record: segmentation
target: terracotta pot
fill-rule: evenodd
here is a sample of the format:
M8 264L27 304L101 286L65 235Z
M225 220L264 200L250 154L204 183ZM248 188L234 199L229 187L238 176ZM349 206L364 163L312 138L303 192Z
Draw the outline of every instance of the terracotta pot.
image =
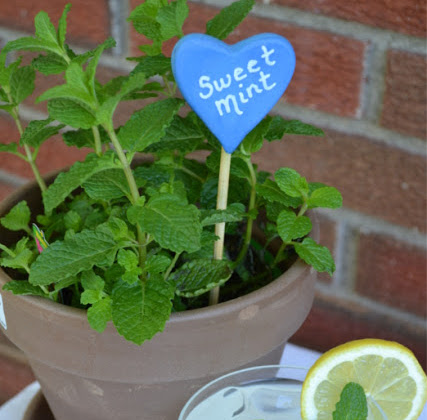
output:
M102 335L89 328L84 310L69 307L38 297L16 296L1 289L10 277L0 269L0 292L3 300L7 329L2 328L3 333L26 354L56 420L175 420L186 401L199 387L224 373L251 365L278 363L284 344L301 325L311 308L314 292L315 272L299 259L287 272L264 288L234 300L211 307L172 314L163 333L159 333L150 341L138 346L125 341L110 324ZM39 188L34 183L23 187L0 205L0 217L21 199L26 199L34 214L41 209ZM0 228L0 237L3 243L11 243L18 236Z

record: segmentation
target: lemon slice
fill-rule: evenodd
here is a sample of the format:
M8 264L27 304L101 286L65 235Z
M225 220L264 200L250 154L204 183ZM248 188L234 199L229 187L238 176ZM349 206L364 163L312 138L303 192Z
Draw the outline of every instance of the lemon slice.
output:
M301 397L301 412L303 420L331 420L342 391L345 385L350 382L359 383L363 388L367 397L368 411L368 420L417 420L427 400L427 377L412 352L398 343L376 339L364 339L350 342L339 346L327 352L319 358L309 371L303 385Z

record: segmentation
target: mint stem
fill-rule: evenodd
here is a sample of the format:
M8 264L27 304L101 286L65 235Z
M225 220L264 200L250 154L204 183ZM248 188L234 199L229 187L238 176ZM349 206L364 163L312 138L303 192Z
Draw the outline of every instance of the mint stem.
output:
M33 155L29 146L24 144L24 149L26 153L27 162L29 163L38 184L42 192L47 190L46 184L40 173L38 168L34 160ZM15 107L13 113L13 117L21 137L24 131L21 124L19 116L19 112L17 107ZM8 95L9 101L12 102L12 98Z
M244 258L249 248L250 242L251 242L252 234L254 219L251 217L249 217L247 224L244 241L243 245L239 254L233 264L233 268L237 267ZM256 174L252 163L249 158L246 162L249 169L250 175L250 179L251 189L248 210L249 214L256 206L256 182L257 184Z
M217 210L225 210L227 207L229 183L230 168L231 162L231 154L228 154L222 147L221 154L217 201ZM214 259L218 260L222 260L223 256L225 232L225 223L219 223L215 225L215 235L220 238L214 243ZM217 304L219 300L219 285L210 291L209 305Z
M102 147L99 130L97 126L92 126L92 132L94 137L95 153L99 156L103 155L102 154Z
M129 163L118 139L114 129L110 129L107 125L103 128L105 128L109 136L112 141L113 145L121 163L129 186L131 192L132 204L136 203L140 197L137 185L134 177ZM137 234L139 246L139 259L140 267L143 268L145 264L146 256L146 248L144 244L146 243L146 238L139 225L137 223Z

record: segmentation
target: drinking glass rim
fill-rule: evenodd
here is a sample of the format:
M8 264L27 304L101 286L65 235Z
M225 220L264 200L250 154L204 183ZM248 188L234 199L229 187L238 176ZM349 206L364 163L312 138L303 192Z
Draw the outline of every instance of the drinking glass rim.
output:
M183 420L183 416L190 405L196 398L208 388L214 385L220 381L235 375L257 370L268 369L291 369L303 371L307 371L311 368L301 366L289 365L285 365L280 364L276 365L262 365L256 366L234 371L221 376L211 381L205 385L197 391L190 397L181 411L178 420Z

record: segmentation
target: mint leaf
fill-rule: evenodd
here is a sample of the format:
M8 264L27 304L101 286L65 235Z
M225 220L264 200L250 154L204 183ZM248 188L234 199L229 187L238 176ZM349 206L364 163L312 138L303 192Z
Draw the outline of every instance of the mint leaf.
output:
M35 72L33 68L29 66L17 68L11 75L10 80L10 92L15 104L19 104L25 99L33 93L35 86Z
M40 39L54 45L58 42L55 28L50 19L47 13L41 10L36 16L34 20L35 26L35 32L36 38Z
M88 154L84 162L77 162L66 172L61 172L54 181L43 194L43 201L46 213L50 213L55 208L64 201L67 196L93 175L98 172L108 169L113 168L118 166L114 163L114 154L110 153L107 153L101 157L94 154Z
M275 172L274 177L280 189L288 195L292 197L298 198L302 196L306 196L309 191L309 187L307 182L305 178L301 177L295 170L288 168L282 168Z
M108 98L102 103L97 112L97 121L99 125L105 125L112 129L113 129L111 120L115 110L120 101L127 95L132 92L136 90L140 90L144 86L146 79L145 75L142 73L137 73L132 75L120 84L120 91L113 96Z
M128 184L123 169L109 169L96 173L83 183L83 187L90 198L107 201L122 197L124 196L129 197L131 196Z
M104 287L105 283L103 279L99 276L94 273L93 270L89 270L82 273L81 278L81 283L84 289L85 290L102 291Z
M206 24L206 34L217 38L221 40L225 39L245 18L255 4L255 0L241 0L233 3L229 6L224 8L211 20Z
M148 273L153 274L158 274L163 272L167 270L171 263L171 259L168 257L164 255L153 255L148 258L146 262L145 269Z
M186 0L177 0L170 3L162 7L158 12L156 19L160 26L160 30L163 40L167 40L176 36L181 37L184 35L182 29L184 22L188 15L189 10Z
M262 184L257 184L256 187L257 194L264 198L266 200L272 203L276 202L282 204L287 207L297 208L302 204L302 200L298 197L292 197L288 195L280 189L276 182L269 179L265 179L267 180Z
M80 65L74 62L72 62L68 67L65 73L66 84L55 86L45 92L37 98L36 102L38 103L42 101L53 99L67 99L77 103L86 107L90 110L94 110L96 107L96 102L94 97L94 93L90 88L86 74Z
M65 143L69 146L74 146L78 148L88 147L93 149L95 141L92 129L81 129L79 130L68 131L62 134ZM103 144L110 142L108 135L105 130L101 127L99 127L100 137Z
M214 287L222 285L231 277L232 271L229 266L227 261L217 260L208 260L200 259L186 263L171 275L170 279L176 286L176 292L177 296L192 297L198 296L214 288Z
M62 57L52 53L45 55L40 55L34 59L31 64L33 68L34 68L41 73L45 75L59 74L66 70L68 65L66 61Z
M168 152L172 150L177 150L184 154L192 152L196 150L204 140L204 136L199 130L197 126L188 118L183 118L177 115L175 116L170 124L166 129L164 135L159 142L153 143L145 150L150 153L155 153Z
M275 116L272 120L268 131L265 138L270 142L276 140L281 140L285 134L303 135L312 136L322 136L325 134L322 130L308 124L303 123L297 120L286 120L279 116Z
M46 140L59 132L65 125L60 125L52 126L48 125L53 121L49 118L45 120L34 120L29 123L21 137L20 144L24 145L25 144L35 148L37 148Z
M0 259L0 265L6 267L17 269L23 268L25 271L29 272L29 267L31 263L34 258L34 254L31 250L27 248L28 237L24 237L17 243L14 250L11 250L0 244L0 249L6 250L6 255Z
M117 255L117 260L118 264L125 268L128 272L132 270L138 266L138 258L136 254L132 251L130 250L120 249Z
M57 38L60 47L64 48L65 38L66 38L67 24L67 16L70 10L71 6L71 4L66 4L63 11L58 23Z
M134 9L127 20L131 21L136 31L141 34L145 35L149 39L162 41L161 27L160 23L156 19L159 10L162 5L162 2L155 0L147 0L145 3L141 4Z
M184 101L174 98L170 98L150 104L144 108L134 113L125 125L119 131L118 136L122 147L130 152L141 152L148 146L153 143L158 142L165 134L166 129L179 109L184 105Z
M28 281L24 280L12 280L3 285L3 290L9 291L16 295L29 295L36 296L47 297L46 293L44 293L42 289L38 286L31 285Z
M61 122L74 128L79 128L88 129L95 125L96 125L96 118L93 110L88 107L84 104L71 99L53 99L48 102L48 112L51 117Z
M277 226L278 232L282 240L286 243L291 241L295 239L301 238L305 236L310 232L312 228L312 224L309 218L305 216L297 216L293 211L289 210L282 210L277 219Z
M107 324L112 318L112 299L108 296L107 296L93 304L87 311L87 316L90 326L98 332L101 333L105 330Z
M184 204L181 199L176 196L168 194L161 194L150 199L146 206L140 209L138 221L142 230L152 235L162 248L170 249L175 252L192 252L197 251L200 247L200 239L202 228L199 219L199 210L193 205Z
M62 51L58 47L57 45L40 39L29 37L24 37L8 42L5 46L2 51L4 53L8 53L12 51L24 50L29 51L38 52L43 51L47 51L58 55L62 55Z
M17 204L10 210L8 214L0 219L0 223L6 228L10 230L15 231L23 230L28 231L29 229L28 225L29 225L31 213L26 201L22 201Z
M268 132L271 122L272 118L270 116L266 116L250 133L247 134L242 143L241 148L244 154L250 155L260 150L267 132Z
M104 265L106 261L112 262L117 248L116 242L111 234L106 231L94 231L86 230L75 234L72 238L54 242L40 254L32 265L29 280L32 285L46 285L58 282L68 277L74 276L83 271L89 270L95 265Z
M295 249L297 253L307 264L312 265L315 270L319 272L326 272L331 275L332 275L335 270L335 265L332 256L330 252L327 248L320 245L316 243L313 239L309 238L305 238L302 243L295 244Z
M228 205L227 209L223 210L209 210L203 211L202 216L201 224L204 226L214 225L215 224L224 222L228 223L233 222L237 222L241 221L245 218L246 214L244 205L240 203L233 203Z
M332 187L322 187L314 190L307 201L308 208L322 207L335 209L342 207L342 196L338 190Z
M336 409L333 413L333 420L366 420L368 415L367 399L363 387L356 383L350 382L345 385L340 396L340 401L336 405Z
M165 57L163 54L158 54L160 55L138 57L139 62L130 74L132 75L136 73L143 73L147 79L156 75L163 75L171 71L171 60L169 57Z
M16 153L18 149L18 145L15 143L10 143L8 144L0 144L0 152L3 152L15 154Z
M113 323L116 327L118 332L128 340L140 345L146 340L150 339L158 332L163 331L166 321L169 319L172 306L171 301L174 295L174 291L172 285L164 281L161 276L152 276L149 280L143 283L139 281L133 284L129 284L123 281L118 281L113 290L112 299L113 299L112 310Z

